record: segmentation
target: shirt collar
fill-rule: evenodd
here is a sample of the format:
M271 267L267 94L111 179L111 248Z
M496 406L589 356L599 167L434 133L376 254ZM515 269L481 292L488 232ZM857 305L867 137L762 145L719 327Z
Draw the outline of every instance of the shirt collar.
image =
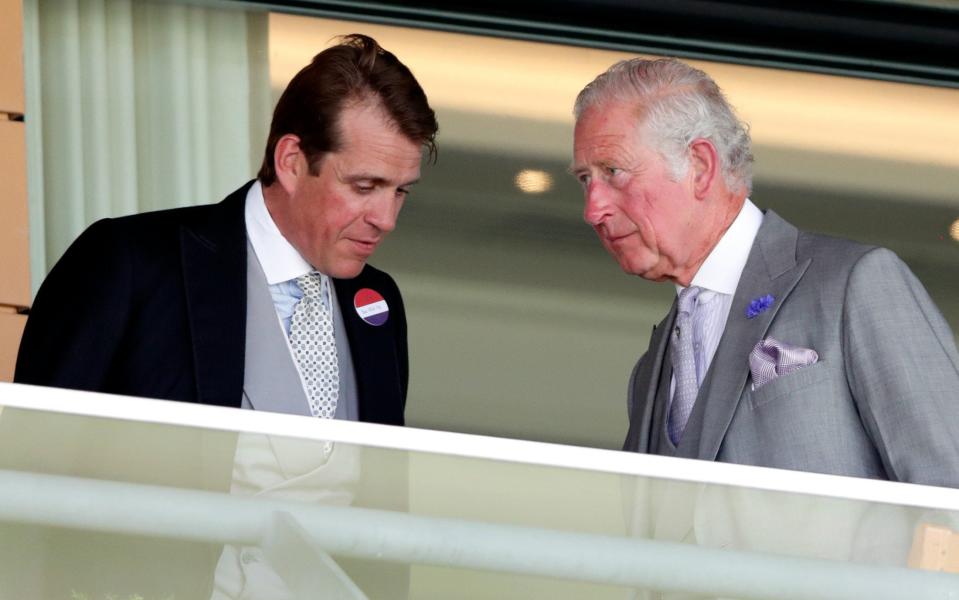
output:
M294 279L313 270L311 266L286 239L278 229L266 206L260 181L256 180L247 193L245 204L245 223L248 237L258 260L270 285Z
M747 198L736 218L707 257L693 278L691 284L709 290L730 295L734 294L750 253L753 244L763 219L763 213ZM684 288L677 285L677 294Z

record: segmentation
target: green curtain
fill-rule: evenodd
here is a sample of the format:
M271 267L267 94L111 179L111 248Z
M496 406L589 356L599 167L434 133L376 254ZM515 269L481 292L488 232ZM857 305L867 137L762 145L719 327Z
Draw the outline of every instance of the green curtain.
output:
M31 268L34 293L49 269L78 234L96 219L172 207L215 202L253 176L261 157L271 110L267 13L193 6L171 2L140 2L132 0L25 0L24 7Z

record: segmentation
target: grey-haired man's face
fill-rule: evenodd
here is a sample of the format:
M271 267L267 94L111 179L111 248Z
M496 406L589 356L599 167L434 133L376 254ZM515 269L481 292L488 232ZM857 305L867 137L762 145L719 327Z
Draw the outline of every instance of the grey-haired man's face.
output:
M574 155L573 170L583 187L585 197L584 218L594 229L603 245L625 272L656 281L670 279L678 268L688 261L690 254L687 234L697 226L697 206L689 176L674 180L668 165L659 153L649 146L648 136L638 121L635 107L622 102L608 101L587 108L577 121L574 134Z

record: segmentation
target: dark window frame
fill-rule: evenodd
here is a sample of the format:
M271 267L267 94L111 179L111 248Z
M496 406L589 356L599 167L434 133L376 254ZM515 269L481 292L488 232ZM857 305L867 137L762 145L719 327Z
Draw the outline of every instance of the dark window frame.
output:
M580 46L849 76L955 88L959 86L959 4L930 0L779 0L773 3L754 0L512 0L465 1L413 0L400 2L333 0L267 0L250 4L279 11L377 23Z

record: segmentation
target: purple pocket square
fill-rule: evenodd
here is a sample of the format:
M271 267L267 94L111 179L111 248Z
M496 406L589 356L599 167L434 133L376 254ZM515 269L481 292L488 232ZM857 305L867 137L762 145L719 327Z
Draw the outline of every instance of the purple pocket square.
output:
M785 375L817 362L819 357L817 352L811 349L790 345L771 338L766 338L757 343L749 355L749 362L754 391L780 376Z

